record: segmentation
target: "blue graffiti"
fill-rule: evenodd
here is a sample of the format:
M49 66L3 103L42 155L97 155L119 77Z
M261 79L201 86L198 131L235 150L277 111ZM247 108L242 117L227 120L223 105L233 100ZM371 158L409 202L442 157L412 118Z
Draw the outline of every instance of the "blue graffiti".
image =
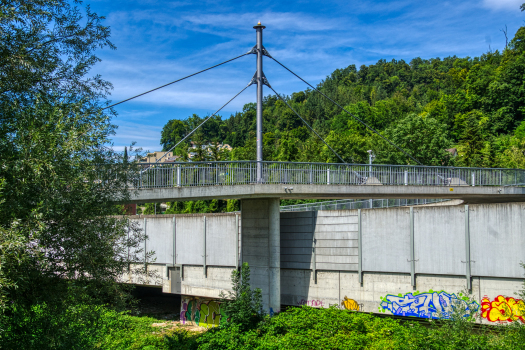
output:
M479 304L475 301L469 303L468 298L463 298L461 294L459 298L454 294L450 294L444 291L436 292L431 290L427 293L408 293L404 295L399 294L398 296L392 295L388 295L382 299L380 310L384 312L387 310L395 315L402 316L413 316L422 318L443 319L450 319L454 310L458 308L465 309L464 318L479 310Z
M269 313L271 318L272 317L274 316L274 311L272 307L270 307Z

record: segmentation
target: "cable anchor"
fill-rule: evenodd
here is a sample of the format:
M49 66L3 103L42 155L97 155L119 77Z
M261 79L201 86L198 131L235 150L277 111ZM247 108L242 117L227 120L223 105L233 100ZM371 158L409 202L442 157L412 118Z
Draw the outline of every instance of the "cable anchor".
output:
M262 75L262 84L263 84L271 88L271 86L268 81L268 80L264 74L263 72ZM249 86L254 85L252 84L257 84L257 72L255 72L249 84Z

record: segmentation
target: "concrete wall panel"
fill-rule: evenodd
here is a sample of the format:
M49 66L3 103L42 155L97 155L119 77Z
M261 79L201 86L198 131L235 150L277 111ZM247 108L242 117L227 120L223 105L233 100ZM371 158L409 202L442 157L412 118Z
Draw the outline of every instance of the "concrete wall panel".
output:
M410 259L410 218L408 208L397 208L395 209L363 210L361 214L362 216L362 232L363 244L362 251L363 255L362 259L364 271L403 272L410 272L410 263L406 260Z
M236 252L235 247L237 230L235 216L207 216L206 221L207 226L206 229L207 265L224 266L235 266L235 260Z
M463 206L452 206L450 207L441 207L437 210L431 207L425 208L414 208L414 233L416 269L416 273L464 275L467 267L461 262L466 260L465 255L465 215Z
M523 278L524 270L519 264L525 260L524 250L525 246L525 204L500 204L498 205L470 205L471 260L476 261L471 263L472 274L475 276L496 277Z
M219 298L220 292L224 292L231 291L231 276L232 268L224 267L207 267L207 277L204 276L202 267L194 266L183 266L183 277L181 281L181 294L188 295L215 298Z
M204 245L204 221L202 216L184 216L176 218L176 249L177 253L176 260L178 264L199 265L203 265Z
M156 258L155 263L166 264L172 264L174 260L173 259L173 219L170 217L160 217L152 219L147 219L147 234L149 238L147 244L147 250L155 252L154 258Z

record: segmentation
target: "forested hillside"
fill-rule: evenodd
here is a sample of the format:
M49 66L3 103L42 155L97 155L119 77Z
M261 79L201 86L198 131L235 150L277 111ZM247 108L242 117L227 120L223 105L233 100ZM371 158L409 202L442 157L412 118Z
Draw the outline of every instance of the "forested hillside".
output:
M379 61L375 64L358 68L353 65L335 71L318 85L319 89L389 139L412 155L425 165L441 165L524 168L525 164L525 123L523 123L525 110L525 27L521 27L505 50L486 53L474 58L453 57L428 59L416 58L407 63L403 60ZM414 164L415 162L398 151L315 91L306 89L285 98L342 157L347 162L366 163L369 149L375 151L377 164ZM264 100L264 160L284 161L341 162L302 122L277 96L268 95ZM224 142L235 148L231 153L214 155L211 160L255 160L255 104L246 104L242 111L224 120L219 116L210 120L192 138L195 143ZM185 120L171 120L163 127L161 145L167 150L202 121L201 117L194 115ZM454 158L445 149L457 147L459 156ZM185 155L187 145L177 148L177 154ZM199 160L207 160L203 154Z

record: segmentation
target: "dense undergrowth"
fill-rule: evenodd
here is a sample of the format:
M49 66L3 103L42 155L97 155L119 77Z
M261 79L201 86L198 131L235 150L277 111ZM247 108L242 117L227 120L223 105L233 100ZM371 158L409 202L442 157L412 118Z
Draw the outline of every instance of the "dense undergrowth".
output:
M61 317L47 318L48 314L44 308L37 308L32 316L20 321L16 337L8 330L4 334L3 349L140 349L148 350L189 349L499 349L519 349L525 342L525 327L512 325L495 327L476 328L471 320L460 320L449 322L410 322L333 308L319 309L308 307L292 308L271 318L267 317L262 322L248 330L242 332L239 324L230 324L201 333L189 331L182 326L175 326L171 328L153 327L154 322L167 322L148 317L139 317L102 308L80 307L76 306L63 313ZM52 332L54 327L61 327L60 338L53 338ZM90 316L86 316L87 309L91 309Z

